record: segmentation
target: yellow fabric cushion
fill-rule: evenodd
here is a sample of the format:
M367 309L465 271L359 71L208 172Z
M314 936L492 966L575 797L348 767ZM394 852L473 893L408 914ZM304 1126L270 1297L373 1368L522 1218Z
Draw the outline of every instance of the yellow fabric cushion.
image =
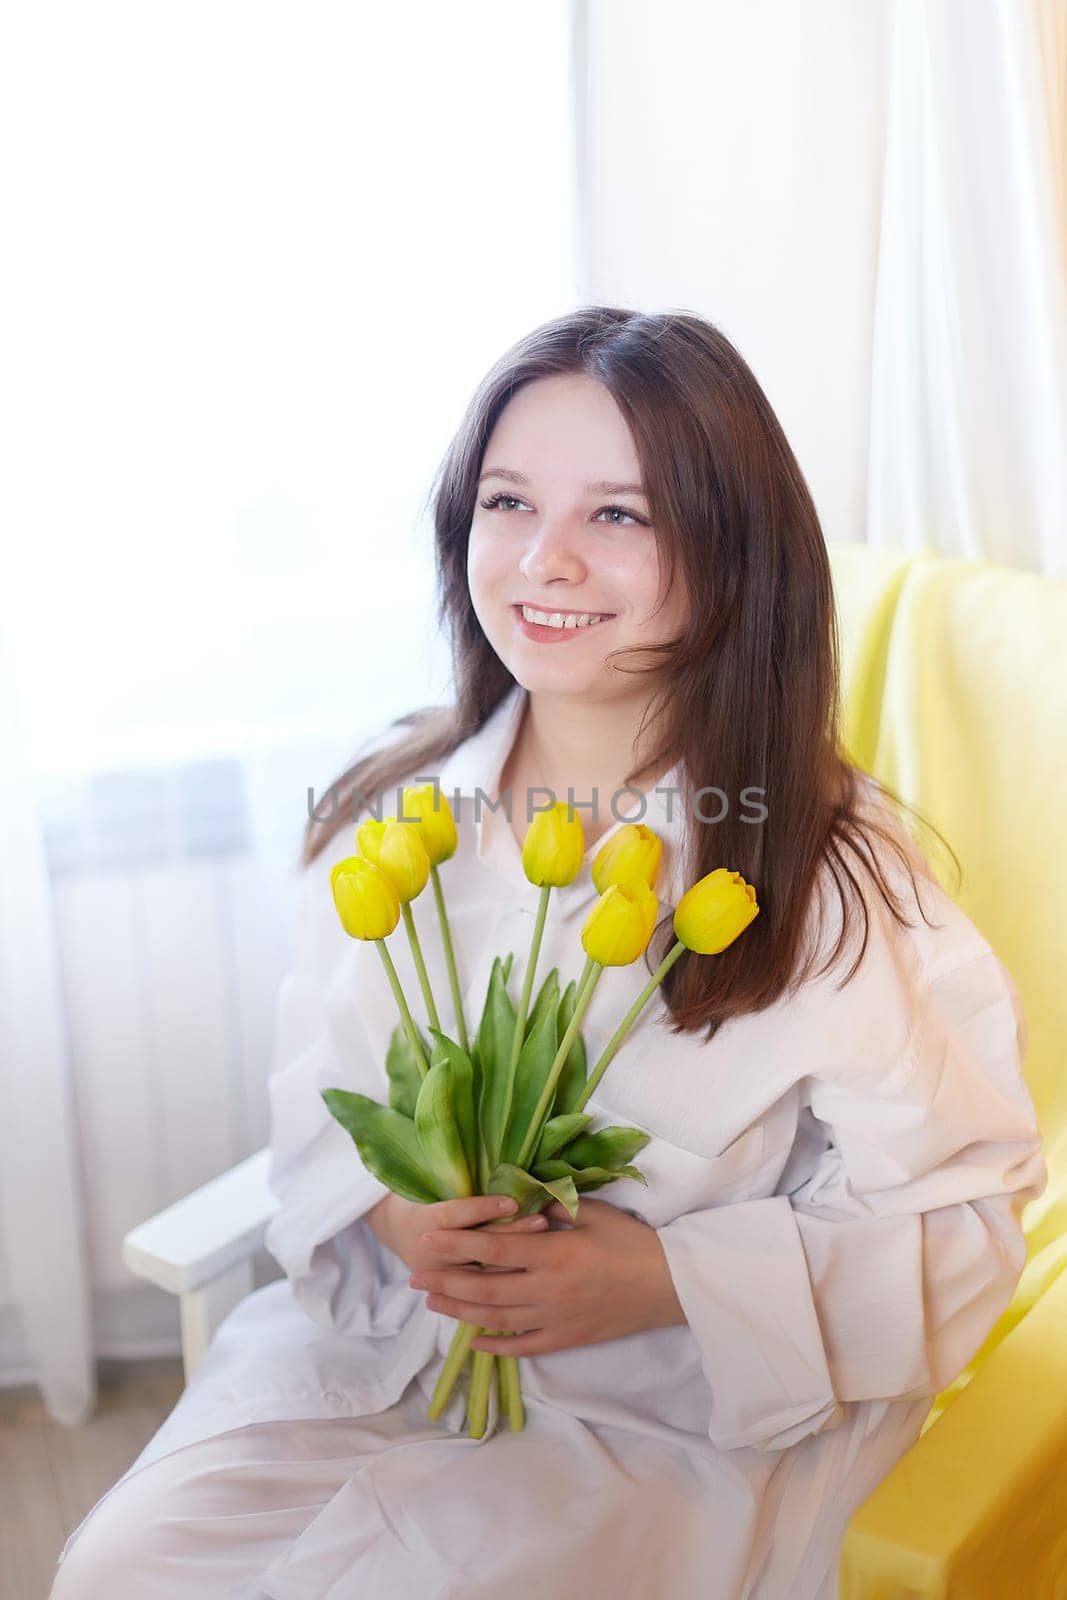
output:
M841 1552L841 1600L917 1596L1051 1594L1066 1568L1067 1482L1062 1463L1067 1446L1067 1276L1057 1282L1067 1263L1067 999L1061 908L1067 903L1067 582L975 561L830 544L842 648L842 723L845 754L886 783L943 834L959 861L963 880L934 836L921 829L916 836L945 888L987 938L1018 986L1027 1024L1023 1069L1035 1103L1049 1171L1047 1191L1023 1210L1029 1257L1014 1297L969 1366L934 1402L920 1438L851 1520Z
M830 552L842 641L842 697L848 753L912 804L944 834L963 868L959 890L952 861L927 831L918 836L944 886L983 932L1018 984L1029 1028L1024 1070L1037 1109L1050 1175L1047 1190L1023 1215L1030 1256L1016 1295L967 1371L934 1403L928 1428L982 1360L1067 1266L1067 1006L1061 909L1067 902L1067 737L1067 582L981 562L871 549L859 544L831 544Z
M899 1600L903 1597L983 1597L987 1600L1031 1600L1067 1594L1067 1473L1062 1469L1067 1430L1067 1279L1063 1277L977 1372L968 1390L941 1423L922 1435L863 1506L853 1514L843 1541L839 1569L839 1600Z
M842 743L847 758L868 772L873 770L876 755L889 641L898 596L908 569L917 558L900 551L873 549L859 543L828 544L834 585L840 650Z

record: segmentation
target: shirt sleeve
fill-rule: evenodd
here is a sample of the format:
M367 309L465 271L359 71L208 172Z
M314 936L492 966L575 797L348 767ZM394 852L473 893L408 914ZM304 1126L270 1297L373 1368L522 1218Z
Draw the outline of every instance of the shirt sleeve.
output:
M359 1219L391 1191L365 1167L352 1137L328 1111L320 1090L338 1086L387 1103L389 1086L382 1050L373 1047L365 1022L368 1007L382 1008L381 991L386 982L375 950L347 936L335 912L329 880L330 867L347 852L338 835L304 870L297 892L294 966L282 980L277 1000L274 1048L268 1084L271 1157L269 1185L282 1204L266 1228L265 1244L291 1281L295 1298L321 1325L350 1332L374 1332L377 1317L389 1313L387 1288L399 1261Z
M989 946L925 982L901 1056L888 1070L870 1071L860 1059L823 1077L815 1073L802 1079L801 1131L813 1156L782 1176L787 1192L688 1213L658 1230L678 1296L699 1349L713 1398L709 1436L719 1448L785 1449L807 1435L839 1425L850 1402L935 1397L967 1365L1010 1300L1027 1258L1021 1208L1043 1191L1047 1175L1032 1103L1020 1069L1028 1030L1015 984Z

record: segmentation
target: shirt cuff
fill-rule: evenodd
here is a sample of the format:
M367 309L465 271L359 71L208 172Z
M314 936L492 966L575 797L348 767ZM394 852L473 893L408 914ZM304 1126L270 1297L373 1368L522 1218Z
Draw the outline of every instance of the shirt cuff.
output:
M713 1395L709 1437L718 1448L782 1449L813 1432L839 1425L846 1413L835 1396L813 1301L805 1254L789 1198L777 1196L710 1208L682 1215L657 1230L682 1308L699 1347L702 1366Z

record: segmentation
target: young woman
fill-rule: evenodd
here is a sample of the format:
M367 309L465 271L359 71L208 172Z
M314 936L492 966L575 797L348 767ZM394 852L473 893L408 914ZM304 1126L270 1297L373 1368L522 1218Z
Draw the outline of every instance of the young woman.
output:
M373 1595L529 1600L547 1593L647 1600L829 1600L847 1518L918 1435L932 1398L968 1363L1010 1298L1025 1260L1020 1208L1044 1188L1045 1167L1020 1063L1026 1028L1013 982L987 943L941 888L879 785L848 762L838 743L836 638L828 559L811 497L765 395L734 347L701 318L589 307L535 329L484 378L441 469L435 504L441 618L454 643L455 703L377 730L308 824L299 962L282 987L271 1089L274 1187L282 1202L267 1241L287 1276L249 1296L225 1321L170 1419L67 1543L52 1600L195 1595L353 1600ZM504 1228L493 1197L413 1205L374 1179L321 1101L321 1088L344 1085L386 1099L384 1055L396 1014L375 950L345 937L330 899L329 867L349 853L362 798L437 777L457 816L460 847L442 870L470 1019L479 1015L493 955L515 952L511 987L521 983L538 893L522 875L520 844L545 795L580 806L591 860L613 829L643 819L664 839L659 924L644 965L650 971L673 942L672 912L686 886L723 864L756 886L760 914L722 955L678 960L586 1107L652 1135L638 1161L648 1186L625 1179L582 1201L573 1227L562 1210ZM424 1415L457 1318L501 1331L475 1346L523 1356L524 1431L498 1427L494 1394L484 1437L465 1433L463 1379L439 1424ZM596 894L586 873L552 896L538 971L578 975L580 925ZM582 1027L594 1061L645 977L632 969L607 969ZM437 939L424 940L438 1004L449 991ZM407 995L420 992L408 951L390 943Z

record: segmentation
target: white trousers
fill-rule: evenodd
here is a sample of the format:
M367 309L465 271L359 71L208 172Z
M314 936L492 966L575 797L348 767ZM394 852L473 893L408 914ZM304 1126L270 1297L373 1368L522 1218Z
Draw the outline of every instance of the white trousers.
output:
M427 1397L414 1381L398 1403L375 1416L256 1423L188 1445L135 1470L100 1499L66 1543L48 1600L505 1600L542 1600L545 1593L595 1600L799 1600L837 1600L834 1550L849 1508L812 1507L819 1520L829 1523L821 1553L796 1560L797 1512L770 1518L786 1536L780 1560L773 1553L756 1582L744 1581L728 1530L751 1509L736 1493L713 1496L673 1450L608 1427L590 1427L530 1402L523 1434L504 1429L481 1441L453 1436L425 1418Z
M261 1600L267 1593L252 1580L291 1546L364 1461L368 1450L391 1441L403 1426L392 1412L365 1419L338 1418L253 1424L178 1450L146 1466L95 1504L58 1567L48 1600L177 1600L183 1596L237 1600Z

